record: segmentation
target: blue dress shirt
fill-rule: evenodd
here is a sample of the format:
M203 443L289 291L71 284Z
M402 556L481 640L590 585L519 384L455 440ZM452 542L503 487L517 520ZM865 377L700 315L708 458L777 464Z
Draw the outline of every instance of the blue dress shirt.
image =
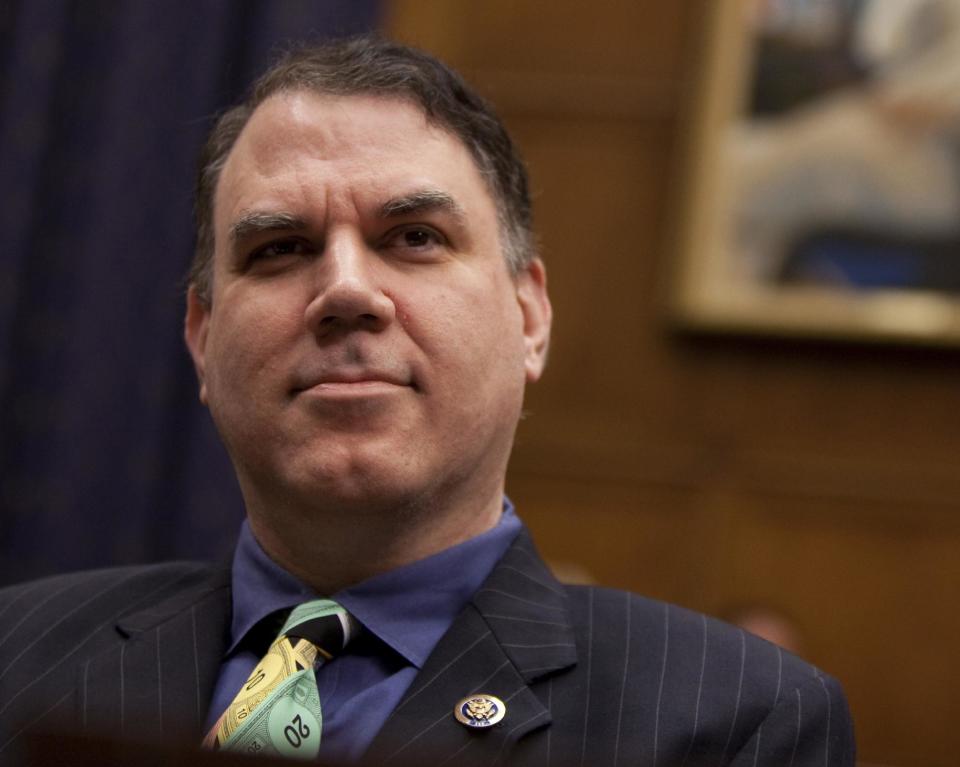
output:
M489 531L429 557L376 576L334 594L333 598L358 619L365 629L342 653L317 671L317 682L323 713L320 759L336 762L355 761L360 758L399 701L439 640L481 585L522 527L507 498L499 523ZM232 564L233 609L230 646L223 660L208 715L207 729L211 728L255 667L281 624L265 620L268 616L319 596L267 556L244 521Z

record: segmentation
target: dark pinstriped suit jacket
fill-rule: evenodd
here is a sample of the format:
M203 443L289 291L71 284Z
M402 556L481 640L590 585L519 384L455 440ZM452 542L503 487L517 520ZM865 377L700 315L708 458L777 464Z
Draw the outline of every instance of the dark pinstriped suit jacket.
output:
M544 765L778 765L853 765L851 721L842 691L833 679L768 643L705 616L619 591L560 585L547 570L524 531L437 647L367 753L371 764ZM198 742L229 631L230 605L229 571L181 563L62 576L0 590L0 762L15 752L24 735L39 728L68 727L134 739ZM453 719L452 709L461 696L483 691L504 699L508 713L500 724L485 730L470 730Z

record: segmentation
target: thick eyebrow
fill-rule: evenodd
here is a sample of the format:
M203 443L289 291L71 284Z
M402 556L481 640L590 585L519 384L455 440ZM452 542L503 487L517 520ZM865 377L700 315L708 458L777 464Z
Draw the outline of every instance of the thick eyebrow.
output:
M383 218L390 218L420 213L439 211L451 213L461 223L466 217L465 211L455 199L446 192L428 189L418 191L390 199L379 208L379 215ZM269 212L254 211L243 214L229 229L230 240L235 243L243 239L262 232L275 231L293 231L307 228L307 223L303 218L286 212Z
M379 213L382 218L389 218L414 214L434 212L446 212L452 214L461 224L466 218L466 213L460 204L450 195L444 191L425 189L390 199L381 206Z
M252 235L269 231L286 231L297 230L306 228L305 220L292 214L281 212L254 212L244 213L230 228L229 233L231 241L235 243Z

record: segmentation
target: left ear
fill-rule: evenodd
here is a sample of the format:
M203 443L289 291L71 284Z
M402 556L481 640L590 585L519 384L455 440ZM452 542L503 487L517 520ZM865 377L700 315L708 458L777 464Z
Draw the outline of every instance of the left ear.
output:
M525 368L527 381L531 383L539 379L545 367L549 343L552 320L552 309L546 287L546 273L544 263L538 258L534 258L515 278L518 303L523 317L523 330L525 349Z

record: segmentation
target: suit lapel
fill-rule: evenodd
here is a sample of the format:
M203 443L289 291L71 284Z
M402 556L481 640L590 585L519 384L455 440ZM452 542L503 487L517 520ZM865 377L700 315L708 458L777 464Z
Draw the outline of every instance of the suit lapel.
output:
M528 732L550 725L550 713L529 685L576 663L576 653L563 590L538 556L526 531L522 531L478 592L438 644L402 700L371 745L366 757L372 764L421 764L425 754L437 758L439 763L453 759L460 765L491 765L507 759L514 744ZM505 703L506 715L498 725L476 730L458 722L452 711L461 698L482 692L499 698Z
M176 589L156 605L124 616L115 624L120 640L113 646L79 668L79 709L82 727L88 731L141 740L198 741L228 638L231 606L229 568L195 573L183 579Z

